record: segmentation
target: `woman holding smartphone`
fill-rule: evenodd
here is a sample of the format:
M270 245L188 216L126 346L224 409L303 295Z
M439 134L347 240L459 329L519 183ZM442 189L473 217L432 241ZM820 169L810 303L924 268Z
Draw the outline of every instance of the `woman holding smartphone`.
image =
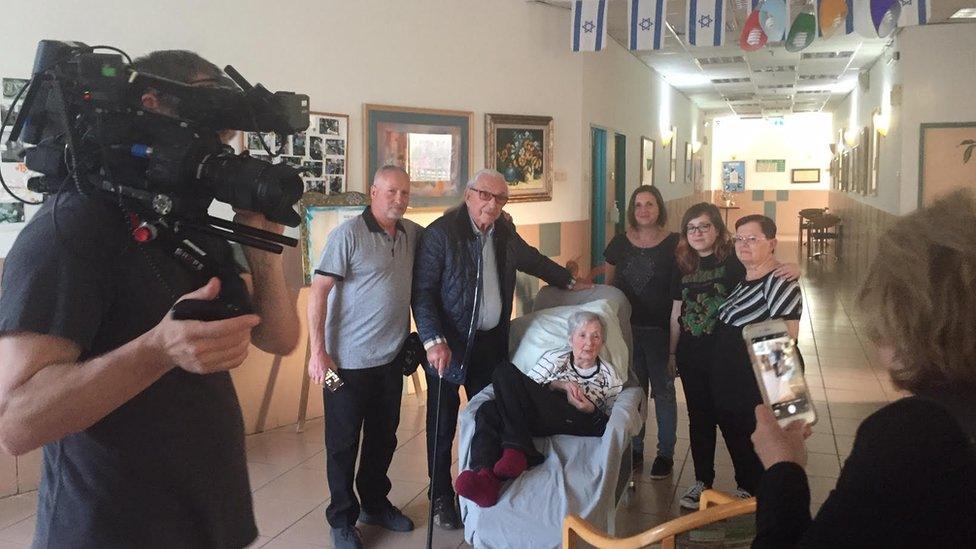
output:
M695 469L696 481L683 495L679 502L683 508L698 509L701 491L711 487L715 477L714 460L718 422L712 390L713 383L712 364L719 310L731 292L746 276L746 268L734 253L732 239L716 206L704 202L691 206L682 218L681 238L676 251L676 270L672 290L673 306L670 326L671 358L681 376L689 415L691 448ZM794 281L800 273L796 263L774 267L774 276Z

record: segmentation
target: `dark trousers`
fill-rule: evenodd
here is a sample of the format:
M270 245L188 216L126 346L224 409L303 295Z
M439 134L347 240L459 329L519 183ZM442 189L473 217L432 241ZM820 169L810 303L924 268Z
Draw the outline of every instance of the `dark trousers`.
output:
M428 473L431 480L430 494L432 498L455 495L451 478L452 450L460 404L460 386L434 375L427 371L426 376L428 386L427 397L426 428L428 463ZM499 363L507 362L508 345L502 325L492 330L476 333L466 372L464 387L469 400L491 383L493 371ZM438 398L440 403L440 422L437 426L436 452L435 449L435 429Z
M634 345L634 356L633 365L640 384L645 393L653 399L658 433L657 454L666 457L673 457L676 442L677 414L676 394L674 379L668 370L669 354L669 332L663 328L632 326ZM635 453L643 454L646 426L642 426L640 433L633 440L633 449Z
M327 520L333 528L355 525L362 508L370 512L380 511L391 505L387 497L391 489L388 471L397 443L396 432L399 422L403 377L401 371L392 364L364 369L341 369L339 373L345 384L334 393L323 388L325 415L325 439L327 475L331 499L326 511ZM362 432L362 448L357 474L355 468L360 446L360 432ZM353 490L354 479L361 504Z
M716 447L718 421L711 392L711 353L700 350L686 350L679 344L676 356L677 365L681 378L688 411L690 444L696 479L711 487L714 481L714 458Z
M512 448L520 450L526 454L530 467L541 463L545 457L534 447L532 437L562 434L585 436L602 436L608 421L607 416L598 409L586 414L568 403L565 392L551 390L535 382L510 363L501 363L495 370L492 380L495 395L495 399L481 405L476 414L476 426L471 448L470 469L475 470L492 467L501 456L502 448Z
M714 407L716 421L723 434L735 471L735 478L740 487L755 495L764 469L754 449L751 438L756 426L755 409L762 399L740 329L720 325L717 334L717 342L711 365L709 389Z

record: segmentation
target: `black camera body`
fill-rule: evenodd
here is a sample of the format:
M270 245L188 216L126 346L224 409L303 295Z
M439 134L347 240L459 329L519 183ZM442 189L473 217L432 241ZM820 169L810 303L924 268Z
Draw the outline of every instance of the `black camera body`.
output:
M45 176L32 181L31 190L50 194L66 188L85 192L91 189L107 190L138 199L139 195L158 214L203 219L212 198L238 208L263 213L269 220L295 227L301 222L293 207L305 190L297 169L235 154L232 148L221 143L217 133L223 130L272 131L285 135L305 130L309 126L308 96L287 92L271 93L259 84L252 87L232 66L225 69L237 85L233 88L194 86L133 70L118 53L98 53L83 43L45 40L38 45L33 74L21 112L10 137L35 146L26 150L26 167ZM142 94L148 89L176 100L178 115L169 116L144 110L141 103ZM120 192L119 185L143 192Z
M80 42L40 41L32 74L19 114L11 132L10 143L23 150L26 167L43 175L29 179L28 189L49 195L67 192L110 194L129 215L136 242L158 246L204 279L216 276L226 281L238 275L231 265L219 265L192 241L195 233L204 233L279 254L283 245L297 246L295 239L207 215L214 198L238 209L261 213L270 221L294 227L301 221L294 207L305 190L299 171L285 164L275 164L239 154L219 139L224 130L276 132L283 136L305 130L310 122L308 96L287 92L272 93L259 84L252 87L232 66L224 69L229 78L219 87L194 86L133 70L120 50L104 46L90 47ZM216 320L250 312L249 299L240 292L227 293L230 284L223 284L220 298L215 301L178 303L172 314L178 319ZM153 112L143 107L142 98L149 91L166 100L166 108Z

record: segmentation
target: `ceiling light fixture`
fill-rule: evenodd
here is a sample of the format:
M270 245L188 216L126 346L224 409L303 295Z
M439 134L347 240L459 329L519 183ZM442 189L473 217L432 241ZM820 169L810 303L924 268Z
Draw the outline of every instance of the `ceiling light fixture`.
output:
M965 19L969 18L972 19L976 19L976 8L963 8L956 11L952 16L951 14L950 19Z

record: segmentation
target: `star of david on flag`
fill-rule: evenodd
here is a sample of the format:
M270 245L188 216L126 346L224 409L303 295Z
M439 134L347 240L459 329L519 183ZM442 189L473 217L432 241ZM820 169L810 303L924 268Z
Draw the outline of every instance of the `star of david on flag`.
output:
M571 40L573 52L588 51L599 51L603 50L607 42L606 8L607 0L575 0L572 5L572 29Z
M663 46L666 22L667 0L629 0L628 12L629 24L629 50L660 50Z
M927 24L931 15L931 0L901 0L902 6L897 26L901 27Z
M721 46L723 37L725 1L721 0L688 0L686 9L687 37L689 45L696 46Z

